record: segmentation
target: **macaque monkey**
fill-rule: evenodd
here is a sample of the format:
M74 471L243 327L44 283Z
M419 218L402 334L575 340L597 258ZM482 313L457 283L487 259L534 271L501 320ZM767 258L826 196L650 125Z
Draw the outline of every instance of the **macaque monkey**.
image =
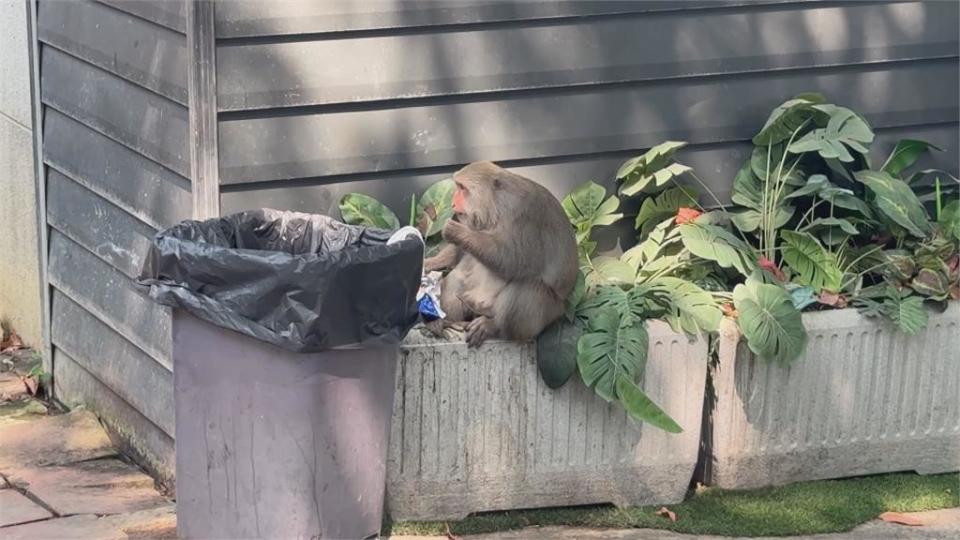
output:
M424 261L425 271L453 268L442 282L440 303L447 316L446 323L466 322L466 342L473 348L490 338L524 341L536 337L544 328L563 314L565 301L575 284L578 267L576 244L571 226L559 201L546 189L533 181L510 172L490 162L474 162L453 174L456 190L453 199L454 217L448 221L443 231L443 237L448 243L437 255Z

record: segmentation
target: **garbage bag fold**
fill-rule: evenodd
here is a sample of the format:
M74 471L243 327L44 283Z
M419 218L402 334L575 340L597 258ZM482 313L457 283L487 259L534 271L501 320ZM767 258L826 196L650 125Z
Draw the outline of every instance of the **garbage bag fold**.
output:
M422 272L423 243L415 238L387 244L390 231L341 223L327 216L263 209L200 221L185 221L157 234L146 257L138 282L149 287L149 295L159 303L183 310L214 325L233 330L295 352L315 352L335 347L399 343L418 319L416 296Z

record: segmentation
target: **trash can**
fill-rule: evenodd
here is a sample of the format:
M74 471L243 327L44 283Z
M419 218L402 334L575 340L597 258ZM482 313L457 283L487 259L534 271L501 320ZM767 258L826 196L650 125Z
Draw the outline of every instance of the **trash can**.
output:
M392 242L388 231L344 224L323 216L261 209L200 222L187 221L157 235L139 278L155 300L173 307L173 348L176 418L176 494L179 536L186 539L237 538L367 538L378 534L382 520L386 463L399 343L417 320L416 295L422 271L423 241L408 239Z

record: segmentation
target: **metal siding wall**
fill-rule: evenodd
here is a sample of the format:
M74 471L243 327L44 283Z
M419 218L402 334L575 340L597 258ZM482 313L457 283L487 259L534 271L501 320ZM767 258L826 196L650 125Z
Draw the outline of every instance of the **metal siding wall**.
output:
M947 149L929 162L956 172L958 105L958 4L950 2L684 2L450 2L283 2L279 8L258 0L217 4L221 201L224 213L263 206L332 213L341 194L355 190L374 194L402 213L411 194L474 159L493 159L544 184L559 197L584 180L610 183L619 162L667 138L692 142L680 156L724 199L734 174L749 150L747 143L775 105L801 91L822 91L833 101L861 111L878 131L877 153L882 153L899 137L925 137Z
M191 216L186 96L186 36L174 31L178 2L69 2L41 0L38 7L38 36L40 41L41 97L44 110L43 158L47 169L47 218L50 229L48 276L53 289L51 309L55 391L65 402L86 404L123 438L125 445L165 481L173 478L173 395L169 310L152 302L134 282L154 232Z

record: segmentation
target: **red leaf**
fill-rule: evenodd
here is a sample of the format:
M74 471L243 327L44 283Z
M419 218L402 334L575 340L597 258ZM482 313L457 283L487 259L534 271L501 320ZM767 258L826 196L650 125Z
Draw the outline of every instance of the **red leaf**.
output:
M822 304L834 307L841 308L841 309L847 306L847 299L838 293L830 292L832 291L822 290L818 298L818 302Z
M662 507L654 513L657 515L668 518L672 522L676 522L678 518L677 519L677 514L670 510L666 507Z
M32 377L24 377L20 380L22 380L24 384L27 388L31 396L36 396L38 389L38 383L36 379Z
M885 512L880 514L879 519L889 523L893 523L911 526L920 526L924 525L923 521L919 518L913 515L896 512Z
M677 214L675 220L676 224L682 224L693 221L702 214L700 211L690 208L682 207L678 209Z

